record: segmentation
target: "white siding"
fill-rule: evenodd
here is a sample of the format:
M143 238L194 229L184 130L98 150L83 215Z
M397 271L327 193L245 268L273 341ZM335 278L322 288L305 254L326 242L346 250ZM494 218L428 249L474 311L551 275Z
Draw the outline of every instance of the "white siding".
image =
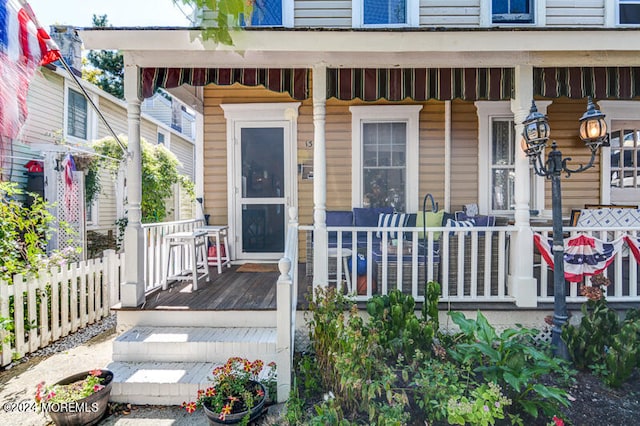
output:
M30 84L27 100L28 104L29 114L21 138L23 140L30 143L37 142L53 142L61 137L61 133L63 128L64 106L64 79L60 76L45 68L41 68L35 75ZM57 132L58 136L54 137Z
M343 28L352 28L352 2L341 0L301 0L295 1L294 8L294 27L320 27Z
M420 18L419 22L420 26L466 27L478 27L480 24L480 0L462 0L454 2L447 0L420 0Z
M583 27L602 27L606 24L604 16L605 12L605 0L547 0L546 17L546 27L572 27L576 26Z
M176 156L180 162L179 171L180 173L188 176L194 181L194 155L195 149L193 144L174 134L172 134L171 139L170 149Z

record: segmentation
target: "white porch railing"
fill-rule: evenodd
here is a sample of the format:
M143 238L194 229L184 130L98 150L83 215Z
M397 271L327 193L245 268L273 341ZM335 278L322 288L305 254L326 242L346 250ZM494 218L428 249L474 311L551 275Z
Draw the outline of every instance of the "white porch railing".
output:
M73 263L57 269L39 271L38 277L18 275L14 276L12 285L0 280L0 317L11 320L13 324L12 333L0 327L1 348L0 365L4 366L10 364L14 356L19 358L51 343L109 315L111 306L119 302L119 284L123 279L124 255L108 249L103 258Z
M277 367L277 391L279 402L286 401L291 389L291 376L293 360L295 323L297 304L298 282L298 233L297 212L296 208L289 208L289 220L287 230L284 255L279 262L280 275L277 284L277 344L276 349L278 358Z
M606 300L613 302L640 302L640 287L638 283L639 266L630 252L626 243L624 243L621 251L617 253L612 263L604 273L613 282L606 290ZM580 232L606 242L613 241L625 235L636 237L640 235L640 228L602 227L565 227L564 231L574 235ZM535 249L534 274L538 280L538 302L553 302L553 271ZM583 302L587 299L579 294L579 283L570 283L567 295L567 302ZM533 227L533 232L540 232L543 238L549 238L552 233L552 227ZM584 280L584 284L589 284L589 277Z
M355 300L367 301L373 294L387 294L394 287L412 295L416 301L424 301L424 283L431 280L439 282L442 288L441 301L475 301L510 302L514 300L507 292L509 237L515 227L482 227L462 228L428 227L426 238L422 237L423 229L418 227L401 228L353 227L331 227L326 228L330 235L334 235L336 256L331 256L329 268L331 277L341 283L344 270L343 262L335 260L350 256L348 250L362 254L366 259L366 275L359 277L356 267L351 268L350 277L352 288L348 289L350 293L355 294ZM398 238L394 246L388 232L400 232L405 238ZM307 230L307 238L311 238L313 226L300 226L301 230ZM313 252L307 255L307 267L313 259ZM313 250L311 244L307 244L307 250Z
M164 239L165 235L177 232L188 232L204 225L204 220L197 219L179 221L155 223L142 225L144 236L144 268L145 290L147 293L161 286L166 273L168 252ZM184 266L192 261L190 254L185 250L177 250L176 256L172 256L172 262L169 266L168 275L176 275L177 271L185 270Z

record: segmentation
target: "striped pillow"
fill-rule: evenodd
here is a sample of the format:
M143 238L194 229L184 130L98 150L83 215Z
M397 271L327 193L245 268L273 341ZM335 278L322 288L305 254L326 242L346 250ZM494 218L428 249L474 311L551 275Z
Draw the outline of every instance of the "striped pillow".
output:
M407 216L405 213L393 213L391 214L380 214L378 220L378 228L382 228L389 227L393 228L402 227L406 226ZM397 232L389 232L388 234L389 238L394 239L396 238ZM382 233L383 232L379 231L375 234L377 238L382 239Z
M450 227L454 228L458 227L465 228L470 228L474 226L475 224L473 220L461 220L459 221L451 219L448 219L446 223L446 227ZM448 235L455 235L455 232L451 231ZM468 235L471 233L467 232L466 232L462 235Z

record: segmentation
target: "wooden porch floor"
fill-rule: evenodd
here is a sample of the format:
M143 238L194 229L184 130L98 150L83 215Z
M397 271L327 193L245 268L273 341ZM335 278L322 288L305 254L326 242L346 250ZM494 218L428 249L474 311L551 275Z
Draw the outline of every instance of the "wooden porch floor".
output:
M276 286L279 272L238 272L239 265L232 265L230 269L223 266L223 272L219 275L216 267L210 267L210 282L199 282L197 291L191 291L191 281L171 281L166 291L159 289L148 295L141 310L276 310ZM308 305L307 296L311 291L311 280L305 274L305 264L299 264L298 271L298 310L305 309Z

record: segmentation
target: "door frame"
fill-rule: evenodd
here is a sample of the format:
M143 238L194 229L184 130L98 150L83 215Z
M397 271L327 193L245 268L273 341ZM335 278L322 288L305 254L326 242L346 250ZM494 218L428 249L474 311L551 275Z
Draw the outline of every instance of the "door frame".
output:
M238 208L236 197L241 196L241 182L237 181L235 168L239 166L235 148L240 142L239 130L244 123L254 126L260 123L271 125L277 122L284 125L284 166L285 180L284 184L285 198L285 212L287 212L289 207L297 207L298 201L297 186L297 121L300 102L284 102L282 103L255 103L233 104L221 104L226 121L227 143L227 198L229 235L231 243L230 251L232 260L278 260L260 253L241 253L238 249L239 236L236 231L241 219L242 210ZM289 216L285 213L285 222Z

